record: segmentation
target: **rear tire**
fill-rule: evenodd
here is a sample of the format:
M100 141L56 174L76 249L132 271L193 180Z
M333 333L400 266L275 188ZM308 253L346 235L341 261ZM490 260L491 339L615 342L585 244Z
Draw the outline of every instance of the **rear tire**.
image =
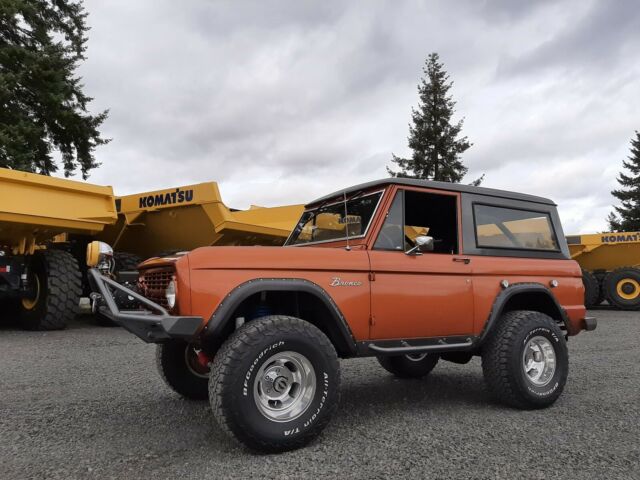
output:
M329 339L314 325L297 318L282 316L267 316L246 323L232 334L214 358L209 385L209 396L214 415L221 428L251 449L264 452L281 452L302 447L317 437L328 423L338 404L340 380L339 364L335 350Z
M414 354L410 355L386 356L378 356L377 359L380 365L386 370L397 377L402 378L420 378L426 376L434 369L439 360L439 356L434 354Z
M173 340L158 345L156 352L157 367L161 376L167 385L173 390L185 398L193 400L206 400L208 397L208 388L209 368L205 368L199 363L197 357L197 350L190 344L186 342L177 340Z
M563 391L568 373L568 351L564 335L555 321L539 311L510 311L503 315L498 324L482 348L482 365L485 381L490 391L496 400L519 409L536 409L548 407L554 403Z
M77 261L70 253L60 250L38 250L29 260L29 275L30 293L20 301L20 313L21 325L27 330L55 330L64 329L75 316L78 310L78 306L82 291L81 274Z
M582 278L585 290L584 295L584 304L586 308L591 308L595 306L599 303L598 300L600 296L600 288L599 283L596 277L589 271L583 270L582 273Z
M606 299L611 305L623 310L640 310L640 270L632 267L625 267L613 271L607 274L603 283Z

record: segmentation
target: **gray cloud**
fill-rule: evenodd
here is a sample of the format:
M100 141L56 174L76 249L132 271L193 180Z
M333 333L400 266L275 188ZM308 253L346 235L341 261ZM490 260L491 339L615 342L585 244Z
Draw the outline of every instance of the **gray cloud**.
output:
M111 109L103 132L114 140L96 152L103 166L91 174L93 182L113 185L119 194L211 180L218 181L227 204L237 207L303 202L346 185L385 176L392 153L407 154L406 139L411 106L417 103L416 87L426 55L438 51L453 81L459 119L465 117L464 132L475 145L464 156L472 179L485 172L487 186L525 191L554 198L558 203L568 231L601 229L613 198L609 195L634 130L638 128L640 14L631 2L514 2L510 1L422 2L310 2L241 2L97 1L86 1L90 25L88 59L80 69L94 110Z

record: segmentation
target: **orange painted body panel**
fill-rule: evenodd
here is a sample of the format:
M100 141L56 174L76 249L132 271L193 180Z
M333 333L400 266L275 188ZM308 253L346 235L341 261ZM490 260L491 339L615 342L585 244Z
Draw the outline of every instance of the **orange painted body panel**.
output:
M414 338L471 334L473 327L473 295L470 266L452 259L458 255L434 254L425 254L418 256L409 256L400 251L374 251L369 252L372 269L375 273L375 280L372 284L372 312L374 320L371 330L371 339Z
M580 267L574 260L559 260L519 258L515 262L513 258L484 256L468 256L471 260L470 264L472 272L475 304L474 313L474 334L479 334L484 327L496 297L501 290L500 281L507 280L510 284L519 283L538 283L549 287L552 280L558 280L558 286L550 290L559 303L566 311L571 323L570 334L577 334L581 328L581 324L586 312L583 302L584 294Z
M259 278L272 278L305 279L318 285L331 296L348 322L354 337L359 340L367 339L369 334L370 295L369 276L369 259L366 251L307 247L303 248L284 247L205 247L193 251L187 256L191 267L190 275L191 291L191 307L189 311L180 308L180 314L185 314L201 316L207 322L220 302L235 288L245 282ZM349 287L341 286L331 287L334 276L346 281L361 282L359 286Z

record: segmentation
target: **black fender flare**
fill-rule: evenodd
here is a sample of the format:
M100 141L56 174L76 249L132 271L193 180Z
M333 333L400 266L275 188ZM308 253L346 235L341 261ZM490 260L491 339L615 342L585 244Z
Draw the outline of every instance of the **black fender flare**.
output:
M320 299L329 311L340 335L353 356L357 353L356 342L344 316L329 294L321 287L309 280L292 278L256 278L243 283L234 288L218 305L203 330L202 335L205 339L211 339L221 336L225 328L232 319L231 315L239 306L242 302L252 295L265 291L288 291L309 293Z
M566 313L550 290L545 285L538 283L514 283L504 289L497 295L495 299L487 321L478 339L477 344L482 344L495 326L509 300L520 294L529 293L535 293L544 295L550 300L557 314L554 318L563 322L564 326L568 329L568 319Z

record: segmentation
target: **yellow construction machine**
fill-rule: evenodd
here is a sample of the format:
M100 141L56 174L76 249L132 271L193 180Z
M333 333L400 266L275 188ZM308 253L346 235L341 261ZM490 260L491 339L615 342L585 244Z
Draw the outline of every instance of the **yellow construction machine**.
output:
M640 310L640 232L618 232L616 233L603 233L566 236L572 258L579 263L583 271L583 281L585 288L585 305L589 308L600 304L606 299L609 304L617 308L627 310Z
M86 278L86 248L93 240L102 240L114 246L115 276L124 280L126 272L134 279L136 265L143 259L209 245L282 245L304 209L301 205L269 208L254 207L244 211L230 209L223 204L217 184L213 182L119 197L114 196L112 188L0 168L0 300L17 300L21 325L28 329L62 329L77 311L80 298L90 292Z
M104 229L95 239L106 242L118 252L141 259L188 250L207 245L282 245L303 211L303 205L297 205L266 208L253 206L247 210L229 209L222 201L218 186L214 181L189 186L123 196L116 199L118 220Z

